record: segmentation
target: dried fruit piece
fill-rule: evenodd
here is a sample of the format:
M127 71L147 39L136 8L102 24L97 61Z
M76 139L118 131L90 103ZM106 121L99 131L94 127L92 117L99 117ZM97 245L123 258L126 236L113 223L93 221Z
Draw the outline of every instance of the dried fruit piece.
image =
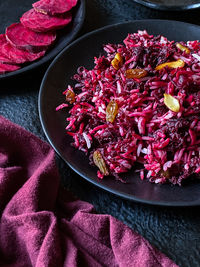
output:
M154 69L159 70L160 70L167 66L167 67L172 68L180 68L184 67L185 63L183 60L179 59L177 61L167 62L159 65Z
M179 43L177 43L176 46L178 48L182 51L185 51L188 55L190 53L190 49L189 48L184 46Z
M118 105L116 101L115 100L111 100L107 106L106 111L106 121L109 122L113 123L118 112Z
M170 173L168 169L166 171L162 170L161 169L160 174L166 178L170 179L168 178L172 177L170 175Z
M109 175L109 173L106 166L105 162L101 154L97 149L93 154L93 159L94 163L104 175Z
M133 78L139 78L137 79L145 77L147 75L147 71L143 69L137 68L133 69L130 69L126 70L126 77L130 79Z
M117 71L120 67L120 63L115 57L111 62L112 65Z
M71 12L67 12L67 13L55 16L51 16L47 14L47 15L37 12L33 9L32 9L23 14L23 15L20 20L24 27L26 27L36 32L45 32L59 29L65 26L71 22L72 18Z
M120 53L116 53L115 58L119 61L120 61L122 65L123 62L123 58Z
M71 104L75 102L75 94L72 89L68 89L65 94L66 96L66 101L70 103Z
M120 53L116 53L115 57L114 58L111 62L112 66L117 70L122 66L123 62L123 58Z
M167 107L171 110L175 112L179 112L180 108L180 105L179 100L169 94L164 94L164 102Z

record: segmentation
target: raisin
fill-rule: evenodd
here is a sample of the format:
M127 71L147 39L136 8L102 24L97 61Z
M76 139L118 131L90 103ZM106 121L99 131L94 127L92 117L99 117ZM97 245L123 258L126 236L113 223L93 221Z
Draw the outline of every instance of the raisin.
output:
M183 60L179 59L176 61L166 62L157 66L155 69L158 70L160 70L164 68L164 67L175 68L173 69L184 67L185 63Z
M75 102L75 93L70 89L67 90L65 96L66 94L66 101L70 103L71 104Z
M106 121L109 122L113 123L118 112L118 105L116 101L115 100L111 100L107 106L106 111Z
M178 48L182 51L186 51L184 52L188 54L190 53L190 49L189 48L184 46L179 43L177 43L176 46Z
M130 69L126 70L126 77L130 79L133 78L139 78L137 79L145 77L147 75L147 71L143 69L137 68L133 69Z
M93 154L93 158L94 164L98 167L102 174L107 175L105 176L109 175L109 173L106 166L105 162L101 154L97 149Z
M116 53L115 57L114 58L111 62L111 63L114 69L115 68L117 70L122 66L123 62L123 58L120 53Z

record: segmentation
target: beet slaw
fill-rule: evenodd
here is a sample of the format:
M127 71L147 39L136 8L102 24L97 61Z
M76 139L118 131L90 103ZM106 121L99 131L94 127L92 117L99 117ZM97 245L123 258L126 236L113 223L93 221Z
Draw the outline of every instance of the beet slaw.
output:
M122 44L108 44L104 46L105 55L94 59L95 67L90 70L80 66L73 78L76 82L74 87L69 85L63 93L67 102L60 105L57 110L70 106L69 114L67 118L68 124L65 131L74 138L73 146L89 155L90 163L96 165L99 169L97 174L100 179L109 174L124 182L120 174L128 172L138 161L143 166L140 172L141 179L147 178L150 182L161 183L168 182L181 185L182 181L192 176L198 177L200 170L200 47L199 41L178 42L170 41L161 35L157 36L150 35L145 31L138 31L138 33L129 34Z

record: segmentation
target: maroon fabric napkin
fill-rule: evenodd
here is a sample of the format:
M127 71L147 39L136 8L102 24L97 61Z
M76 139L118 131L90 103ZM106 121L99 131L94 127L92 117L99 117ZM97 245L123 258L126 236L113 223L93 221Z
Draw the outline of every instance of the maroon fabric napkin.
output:
M106 266L118 266L155 267L159 266L168 267L178 266L168 258L150 245L145 239L111 216L107 215L96 214L91 204L79 200L75 200L67 191L64 193L59 190L59 178L54 157L54 152L49 145L45 143L27 131L0 116L0 266L11 266L22 267L35 266L39 267L56 266L56 267L63 266L71 267L76 266L87 266L91 267Z

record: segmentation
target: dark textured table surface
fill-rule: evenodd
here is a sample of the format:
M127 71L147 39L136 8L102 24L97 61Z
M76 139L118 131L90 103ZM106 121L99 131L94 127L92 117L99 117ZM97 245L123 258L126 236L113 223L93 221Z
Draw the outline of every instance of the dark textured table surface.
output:
M191 267L200 266L200 208L175 208L157 207L136 203L130 202L110 194L90 184L76 174L58 158L58 163L62 179L62 183L79 198L93 204L98 212L111 214L128 225L147 239L151 244L155 246L167 255L180 266ZM0 82L0 114L30 131L45 140L45 137L40 124L38 113L37 101L39 89L42 77L47 67L47 65L21 77L7 81ZM86 0L86 18L82 29L79 35L81 35L92 30L109 24L138 19L171 19L200 24L199 10L180 12L169 12L153 10L140 5L131 0Z

